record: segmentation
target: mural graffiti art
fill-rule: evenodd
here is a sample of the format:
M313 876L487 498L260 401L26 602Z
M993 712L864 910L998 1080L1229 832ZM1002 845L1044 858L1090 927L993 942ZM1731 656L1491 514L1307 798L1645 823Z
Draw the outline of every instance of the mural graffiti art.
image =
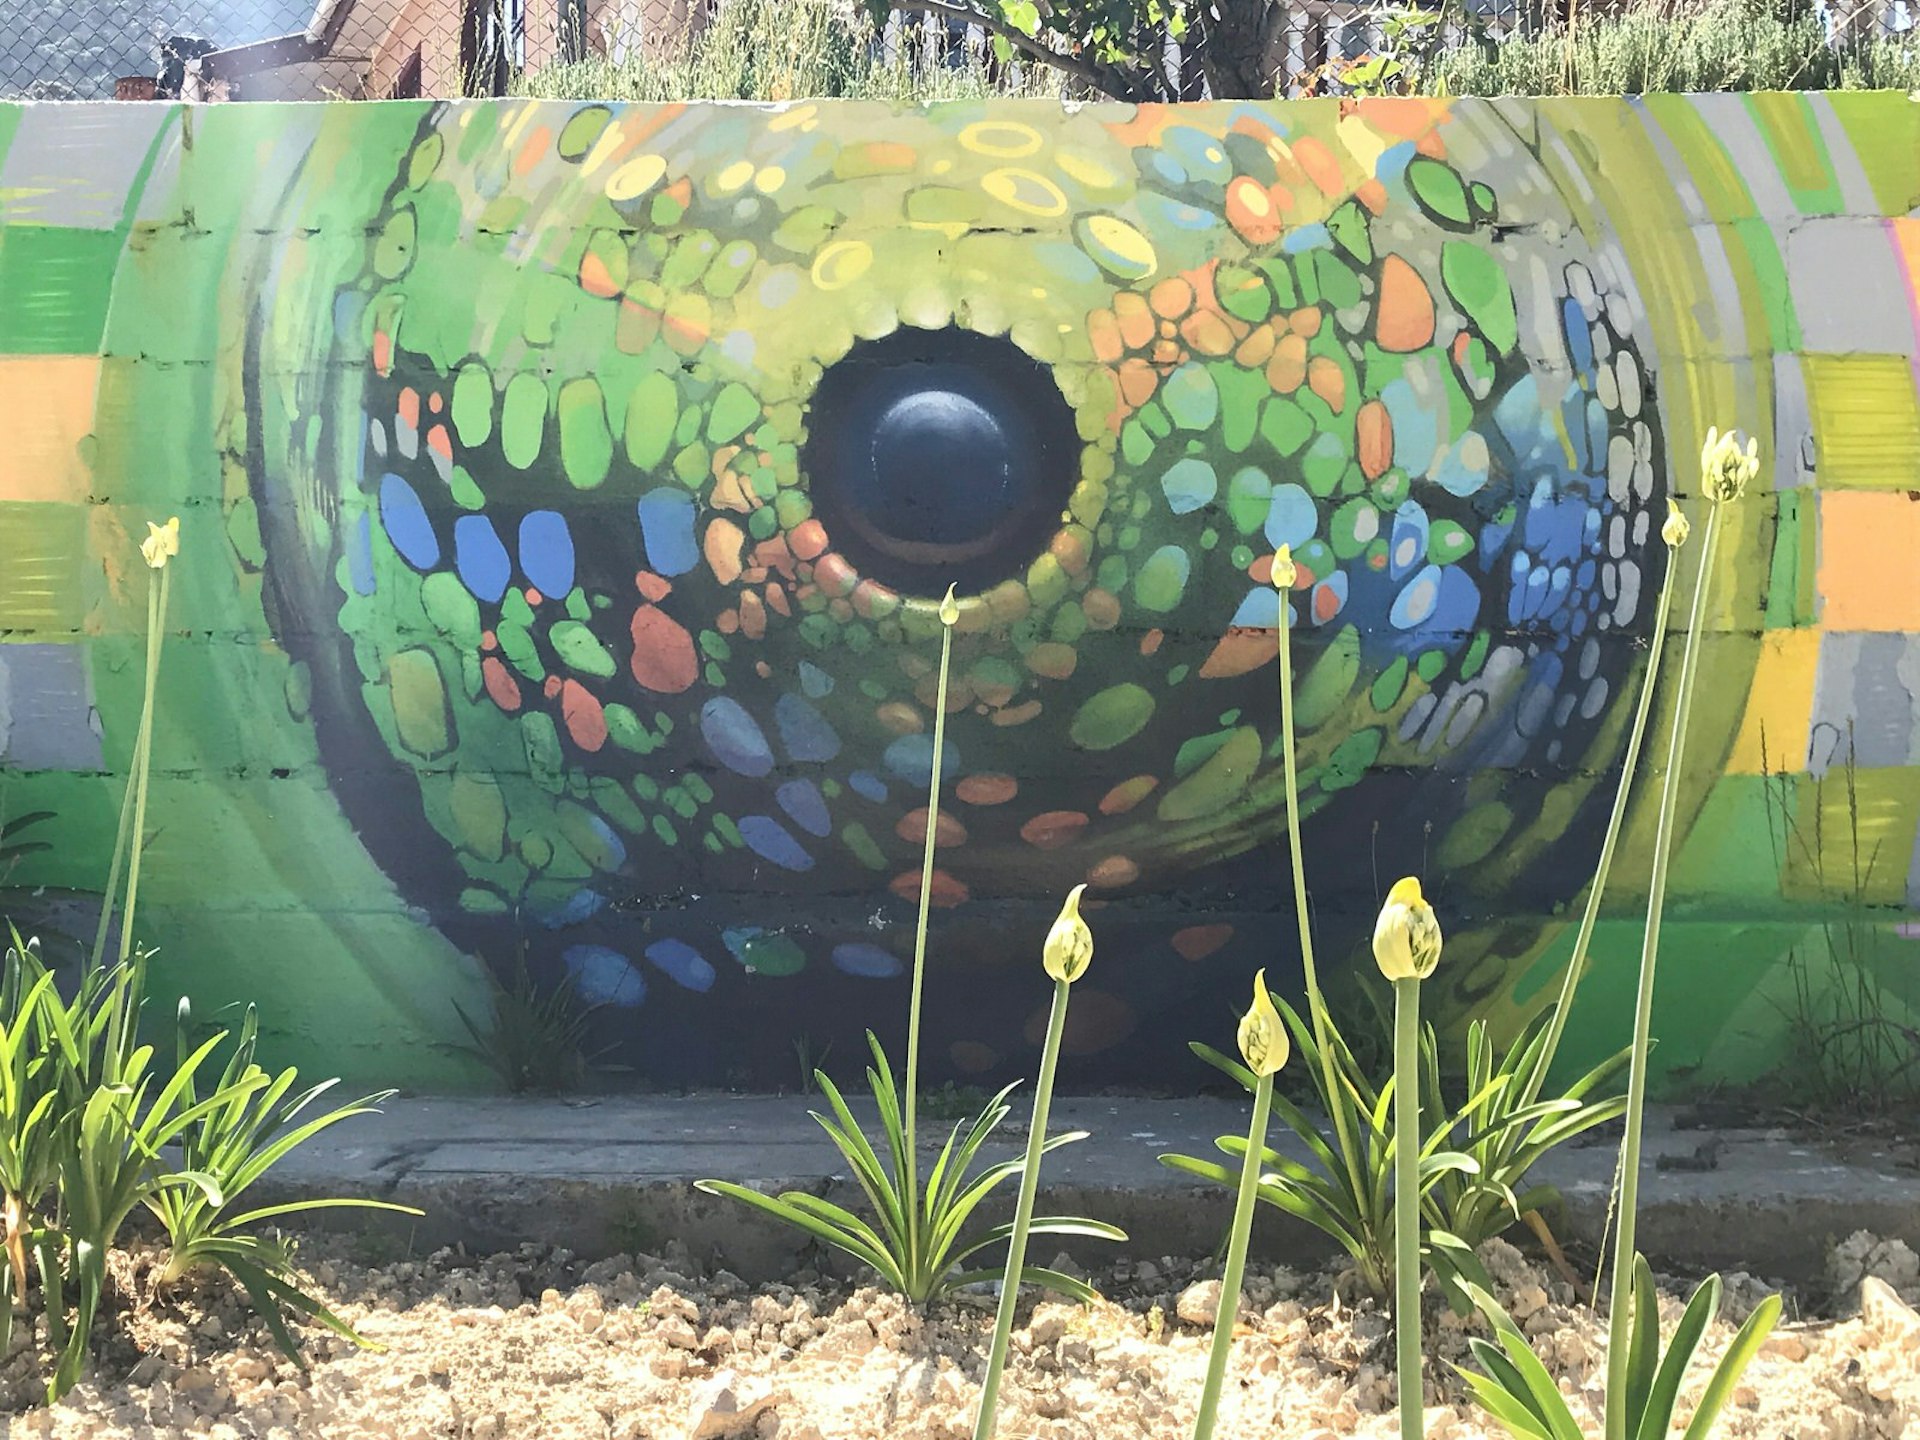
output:
M1656 529L1709 423L1759 434L1773 485L1739 513L1708 653L1677 885L1672 1071L1738 1079L1766 1065L1780 975L1833 897L1783 838L1844 763L1877 858L1852 900L1884 935L1888 978L1915 968L1903 918L1920 892L1920 223L1920 106L1902 97L1835 95L1498 104L1415 100L1175 107L456 105L0 108L0 748L9 806L54 810L62 843L9 878L80 912L128 753L142 594L127 539L147 517L180 512L187 540L165 682L154 860L162 973L201 994L281 993L285 1024L342 1066L454 1082L452 1004L476 983L462 952L571 977L625 1064L667 1084L790 1080L793 1052L898 1023L925 830L941 594L959 586L930 980L936 1052L954 1077L1011 1076L1029 1063L1045 989L1025 962L1067 886L1089 882L1102 949L1068 1037L1081 1083L1177 1081L1178 1038L1220 1030L1254 963L1285 972L1273 553L1291 545L1308 866L1326 944L1360 938L1381 874L1420 869L1457 935L1441 1013L1512 1021L1545 1000L1609 802L1666 554ZM1630 872L1584 1003L1611 1014L1631 982L1605 961L1632 927Z

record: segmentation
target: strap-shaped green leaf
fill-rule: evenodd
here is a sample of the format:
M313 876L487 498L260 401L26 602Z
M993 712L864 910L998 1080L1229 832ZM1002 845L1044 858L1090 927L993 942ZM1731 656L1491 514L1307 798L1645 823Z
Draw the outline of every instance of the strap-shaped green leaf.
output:
M1469 1350L1486 1371L1488 1377L1548 1440L1556 1440L1551 1420L1542 1411L1539 1402L1525 1376L1498 1344L1476 1337L1469 1341Z
M1552 1440L1549 1430L1537 1417L1497 1381L1465 1369L1458 1369L1459 1373L1480 1406L1516 1440Z
M1713 1373L1684 1435L1683 1440L1708 1440L1714 1423L1730 1396L1740 1376L1775 1326L1781 1310L1781 1296L1772 1293L1762 1300L1738 1331Z
M1051 1268L1029 1265L1022 1268L1019 1282L1060 1293L1084 1305L1099 1301L1099 1293L1084 1281ZM974 1284L1002 1281L1002 1271L993 1269L980 1269L971 1271L951 1272L940 1287L940 1294L948 1294Z
M1546 1424L1553 1440L1583 1440L1576 1422L1563 1396L1550 1375L1523 1336L1516 1331L1501 1331L1498 1337L1499 1344L1523 1380L1532 1399L1532 1409Z
M893 1288L906 1290L906 1279L894 1257L883 1248L873 1246L860 1237L793 1204L790 1194L772 1198L734 1182L704 1180L696 1183L696 1189L737 1200L852 1256L871 1267Z
M1626 1414L1623 1434L1638 1436L1660 1360L1660 1321L1656 1288L1651 1270L1644 1256L1636 1254L1630 1294L1631 1313L1627 1355Z
M1685 1373L1709 1323L1718 1310L1720 1295L1720 1278L1715 1274L1702 1283L1691 1297L1656 1373L1637 1429L1633 1432L1638 1440L1664 1440L1671 1427L1674 1409Z
M1128 1240L1127 1232L1111 1224L1083 1217L1063 1216L1035 1216L1030 1220L1029 1233L1088 1237L1121 1242ZM1005 1247L1010 1240L1013 1228L1010 1222L994 1226L981 1237L952 1255L949 1263L958 1266L976 1254L996 1246Z

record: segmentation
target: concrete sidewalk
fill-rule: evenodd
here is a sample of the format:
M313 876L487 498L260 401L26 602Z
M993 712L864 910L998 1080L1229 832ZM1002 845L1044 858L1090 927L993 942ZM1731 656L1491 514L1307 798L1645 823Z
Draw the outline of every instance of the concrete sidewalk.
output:
M384 1115L344 1121L290 1157L274 1174L273 1192L377 1196L420 1206L423 1220L384 1215L418 1248L452 1243L498 1249L531 1240L560 1244L588 1257L657 1247L672 1239L752 1280L776 1274L793 1263L800 1240L737 1204L692 1189L702 1177L732 1178L764 1189L803 1188L859 1207L840 1155L806 1113L818 1098L707 1095L686 1097L414 1098L392 1100ZM1869 1151L1865 1163L1845 1163L1778 1131L1677 1129L1674 1111L1649 1112L1639 1240L1651 1258L1680 1270L1739 1269L1799 1282L1818 1278L1832 1242L1863 1228L1920 1247L1920 1172ZM1202 1254L1213 1250L1230 1217L1231 1194L1157 1164L1166 1151L1216 1158L1214 1136L1245 1131L1247 1108L1220 1098L1150 1099L1057 1099L1051 1129L1085 1129L1090 1137L1048 1157L1042 1209L1097 1216L1129 1230L1131 1255ZM1617 1145L1611 1138L1549 1155L1532 1177L1559 1187L1568 1210L1553 1223L1560 1237L1593 1245L1601 1236ZM1307 1226L1263 1207L1255 1248L1271 1259L1305 1261L1326 1255L1329 1245ZM1023 1127L987 1154L1008 1157L1024 1144L1025 1107L1018 1104L1009 1123ZM1116 1247L1096 1243L1077 1254L1087 1261L1116 1258ZM923 1130L943 1138L951 1123L922 1120ZM335 1222L366 1225L365 1212L345 1211Z

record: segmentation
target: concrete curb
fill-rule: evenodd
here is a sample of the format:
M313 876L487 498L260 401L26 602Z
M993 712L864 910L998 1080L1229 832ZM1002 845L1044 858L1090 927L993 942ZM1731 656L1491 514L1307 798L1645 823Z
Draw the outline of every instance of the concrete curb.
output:
M800 1097L608 1097L558 1099L410 1098L392 1101L385 1115L342 1122L288 1159L271 1179L272 1194L374 1196L419 1206L423 1219L349 1211L321 1212L323 1224L390 1230L418 1249L458 1243L490 1251L534 1240L563 1246L586 1258L658 1248L670 1239L752 1281L790 1271L803 1248L800 1238L737 1204L693 1189L700 1178L729 1178L767 1190L806 1189L857 1208L862 1203L837 1152L805 1113L815 1103ZM1639 1226L1641 1248L1657 1263L1682 1272L1741 1269L1791 1283L1819 1282L1831 1244L1862 1228L1920 1248L1920 1173L1885 1156L1850 1164L1774 1130L1681 1130L1670 1111L1649 1112ZM1214 1136L1245 1131L1245 1108L1225 1099L1060 1099L1054 1104L1054 1128L1086 1130L1090 1138L1048 1157L1042 1210L1096 1216L1128 1230L1129 1244L1065 1247L1083 1263L1210 1252L1219 1242L1232 1210L1229 1192L1160 1166L1155 1157L1169 1151L1215 1158ZM1616 1146L1610 1138L1549 1155L1532 1178L1559 1187L1566 1207L1553 1226L1560 1238L1595 1246L1602 1237ZM1330 1253L1325 1239L1302 1223L1262 1207L1255 1253L1275 1262L1312 1263ZM1013 1156L1023 1136L989 1148L989 1159ZM943 1140L951 1118L922 1125Z

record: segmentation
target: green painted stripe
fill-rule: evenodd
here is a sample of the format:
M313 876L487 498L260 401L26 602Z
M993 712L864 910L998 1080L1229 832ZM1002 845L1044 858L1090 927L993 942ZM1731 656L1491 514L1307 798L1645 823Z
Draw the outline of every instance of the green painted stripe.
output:
M1789 279L1773 226L1770 222L1756 217L1733 221L1732 231L1741 244L1751 264L1768 328L1772 350L1777 353L1797 351L1802 347L1803 339Z
M1789 489L1778 492L1776 524L1769 576L1764 625L1768 629L1792 628L1815 624L1813 584L1816 562L1813 549L1816 534L1810 518L1814 512L1814 492L1810 489Z
M1788 351L1800 348L1800 331L1784 263L1771 225L1758 218L1758 207L1741 172L1689 96L1647 96L1645 106L1665 130L1685 162L1703 204L1714 219L1722 223L1721 234L1735 272L1733 277L1746 303L1749 334L1754 335L1754 310L1762 311L1773 351Z
M102 344L116 271L145 190L176 117L158 126L127 192L119 223L111 230L25 223L0 226L0 334L0 354L97 354ZM0 163L18 126L20 106L0 106Z
M8 540L0 550L0 631L13 632L16 638L53 639L70 637L81 628L86 609L84 578L87 573L87 509L83 506L29 502L0 502L0 531Z
M102 339L117 259L125 237L120 232L31 225L0 226L0 296L7 297L0 307L0 353L65 354L97 353Z
M137 216L144 192L156 166L163 147L175 126L184 124L183 107L176 106L171 109L160 125L156 127L142 162L129 186L127 200L121 216L119 230L123 240L129 234Z
M1839 213L1844 201L1812 107L1805 95L1789 93L1767 93L1745 95L1744 100L1779 167L1780 174L1803 215L1827 215Z

